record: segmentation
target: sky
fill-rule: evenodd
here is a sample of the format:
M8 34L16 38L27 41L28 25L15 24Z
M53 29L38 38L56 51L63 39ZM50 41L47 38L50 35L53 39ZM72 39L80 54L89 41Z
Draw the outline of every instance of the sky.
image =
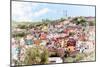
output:
M29 2L12 1L12 20L15 21L19 21L19 22L23 21L27 21L31 22L32 20L32 22L37 21L41 21L43 19L47 19L54 20L58 19L62 17L66 17L67 14L68 18L70 16L95 16L95 7L91 6L85 6L75 5L71 5L65 4L67 5L63 4L58 4L44 3Z

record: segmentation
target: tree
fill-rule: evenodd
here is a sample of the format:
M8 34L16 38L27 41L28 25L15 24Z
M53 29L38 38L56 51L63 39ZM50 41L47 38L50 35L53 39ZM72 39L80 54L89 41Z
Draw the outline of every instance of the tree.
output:
M26 29L28 27L25 25L21 25L21 24L17 26L18 28L22 29Z
M73 21L70 22L76 23L74 24L79 25L86 26L87 25L86 20L84 17L77 17L71 20Z
M65 18L61 18L60 21L61 22L65 21L66 19Z
M94 20L93 22L92 20L90 23L89 21L89 26L94 26L95 24Z
M51 22L51 20L47 19L42 19L42 22Z

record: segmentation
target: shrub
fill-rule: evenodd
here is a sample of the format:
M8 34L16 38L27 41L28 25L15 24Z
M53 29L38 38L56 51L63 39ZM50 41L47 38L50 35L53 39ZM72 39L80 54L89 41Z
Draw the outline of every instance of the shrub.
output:
M41 55L41 64L45 64L48 63L48 51L45 49L44 49L42 54Z
M75 61L78 62L83 59L84 55L85 54L79 53L76 55Z
M66 57L64 61L65 62L79 62L84 58L84 54L80 53L79 53L74 56L76 57Z
M69 62L67 63L72 62L75 60L71 57L67 57L64 62Z
M12 33L13 37L23 37L27 34L24 32L14 32Z
M28 48L25 53L24 64L28 65L37 64L44 64L48 63L48 52L46 48L42 46L34 46L29 48Z

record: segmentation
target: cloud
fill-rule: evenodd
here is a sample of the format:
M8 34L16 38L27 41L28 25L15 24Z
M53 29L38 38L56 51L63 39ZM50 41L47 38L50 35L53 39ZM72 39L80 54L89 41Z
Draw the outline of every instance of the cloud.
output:
M34 18L37 18L49 12L51 10L48 8L44 8L46 7L40 8L40 9L36 11L36 8L39 8L39 4L38 3L24 2L12 2L12 20L17 21L33 21Z
M51 10L47 8L44 8L34 13L33 15L37 17L47 13Z
M33 3L27 2L29 3L25 2L14 2L13 0L12 5L12 19L16 21L32 21L32 17L33 13L32 9L37 6L39 5L37 3Z

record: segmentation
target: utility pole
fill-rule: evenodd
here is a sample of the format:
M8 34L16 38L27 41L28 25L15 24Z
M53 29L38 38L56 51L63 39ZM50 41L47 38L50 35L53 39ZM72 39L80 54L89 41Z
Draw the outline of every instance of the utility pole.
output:
M67 18L68 14L67 10L63 10L64 17L65 15Z
M68 19L68 12L69 11L65 10L63 12L66 19Z

